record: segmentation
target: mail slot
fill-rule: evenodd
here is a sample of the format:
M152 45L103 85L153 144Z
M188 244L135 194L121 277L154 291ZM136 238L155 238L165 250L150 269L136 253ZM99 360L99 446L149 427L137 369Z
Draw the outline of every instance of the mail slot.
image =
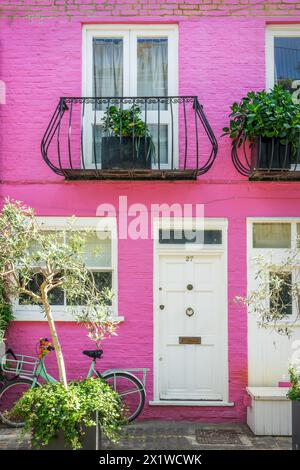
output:
M180 338L179 336L179 344L201 344L201 337L190 337L192 336L185 337L181 336Z

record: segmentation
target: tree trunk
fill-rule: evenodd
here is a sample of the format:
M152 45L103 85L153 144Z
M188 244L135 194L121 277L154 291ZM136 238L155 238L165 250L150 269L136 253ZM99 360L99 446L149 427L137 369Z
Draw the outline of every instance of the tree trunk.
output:
M59 373L60 382L67 388L68 388L66 373L64 360L60 344L56 330L56 328L51 308L49 304L47 294L44 292L42 292L42 296L43 304L46 315L48 322L51 334L53 345L55 349Z

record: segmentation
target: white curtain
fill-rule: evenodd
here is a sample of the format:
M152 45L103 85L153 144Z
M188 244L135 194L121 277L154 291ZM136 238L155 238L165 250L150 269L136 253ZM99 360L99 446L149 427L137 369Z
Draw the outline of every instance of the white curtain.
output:
M123 40L119 38L95 38L93 42L94 68L93 95L99 97L104 97L123 96Z
M138 39L137 50L137 61L138 65L137 78L137 96L167 96L168 92L168 42L167 38L144 38L142 39Z

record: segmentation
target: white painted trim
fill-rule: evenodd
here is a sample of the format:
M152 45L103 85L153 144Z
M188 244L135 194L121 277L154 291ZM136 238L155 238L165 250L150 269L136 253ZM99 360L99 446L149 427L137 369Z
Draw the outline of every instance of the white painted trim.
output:
M181 401L169 400L159 401L153 400L155 401L149 401L148 405L153 406L176 406L193 407L197 406L198 407L232 407L236 404L234 402L222 401Z
M196 218L190 217L183 218L179 217L169 218L163 218L154 217L153 220L153 313L153 368L154 382L153 393L154 395L152 403L162 405L168 402L159 400L159 321L158 317L159 307L159 267L160 257L164 254L183 254L181 250L166 250L158 248L158 232L160 228L174 228L178 227L182 228L183 220L185 229L191 229L200 227L205 229L210 228L217 228L222 229L222 242L221 249L218 245L212 246L211 244L209 249L195 250L195 246L184 252L185 255L201 255L199 254L222 256L224 269L224 283L223 287L224 305L223 325L222 329L223 333L223 356L224 388L223 395L224 399L222 403L229 403L229 373L228 350L228 220L224 218L210 218L200 217ZM205 401L206 405L198 405L199 406L215 406L206 403L221 403L219 402L209 402ZM188 406L197 406L194 402L188 402ZM169 404L179 404L175 401L174 403L169 401Z
M106 267L92 268L98 270L112 271L112 289L114 293L111 310L112 318L119 321L124 321L124 317L118 315L118 250L117 221L115 217L78 217L72 222L72 226L78 230L84 230L91 229L99 231L105 231L110 232L111 244L111 267ZM20 305L16 299L12 304L15 321L46 321L42 314L41 309L38 305ZM70 217L60 216L52 217L38 217L36 218L42 230L62 230L67 228ZM75 321L67 306L52 306L53 315L56 321Z
M269 90L274 87L275 58L274 60L274 37L300 37L300 24L293 24L291 25L271 25L266 28L265 45L265 51L266 73L266 89Z

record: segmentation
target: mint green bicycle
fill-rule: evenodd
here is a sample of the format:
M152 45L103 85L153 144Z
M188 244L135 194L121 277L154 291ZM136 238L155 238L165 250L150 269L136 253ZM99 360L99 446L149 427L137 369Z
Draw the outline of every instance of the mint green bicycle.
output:
M21 427L25 424L19 420L14 415L13 419L9 417L9 412L20 397L29 389L41 385L40 381L49 382L57 382L57 380L49 374L46 369L45 360L46 354L54 349L50 342L44 338L39 341L39 348L38 357L15 354L10 348L1 359L1 368L5 375L12 373L14 377L10 380L6 378L4 384L0 390L0 418L2 422L12 427ZM89 369L87 373L87 378L94 376L105 381L120 395L127 411L127 419L130 422L137 418L142 411L145 403L145 389L146 373L148 369L143 368L125 369L115 369L107 370L101 373L96 370L96 361L102 357L103 350L86 350L82 353L92 359ZM141 374L141 379L136 376L135 373Z

